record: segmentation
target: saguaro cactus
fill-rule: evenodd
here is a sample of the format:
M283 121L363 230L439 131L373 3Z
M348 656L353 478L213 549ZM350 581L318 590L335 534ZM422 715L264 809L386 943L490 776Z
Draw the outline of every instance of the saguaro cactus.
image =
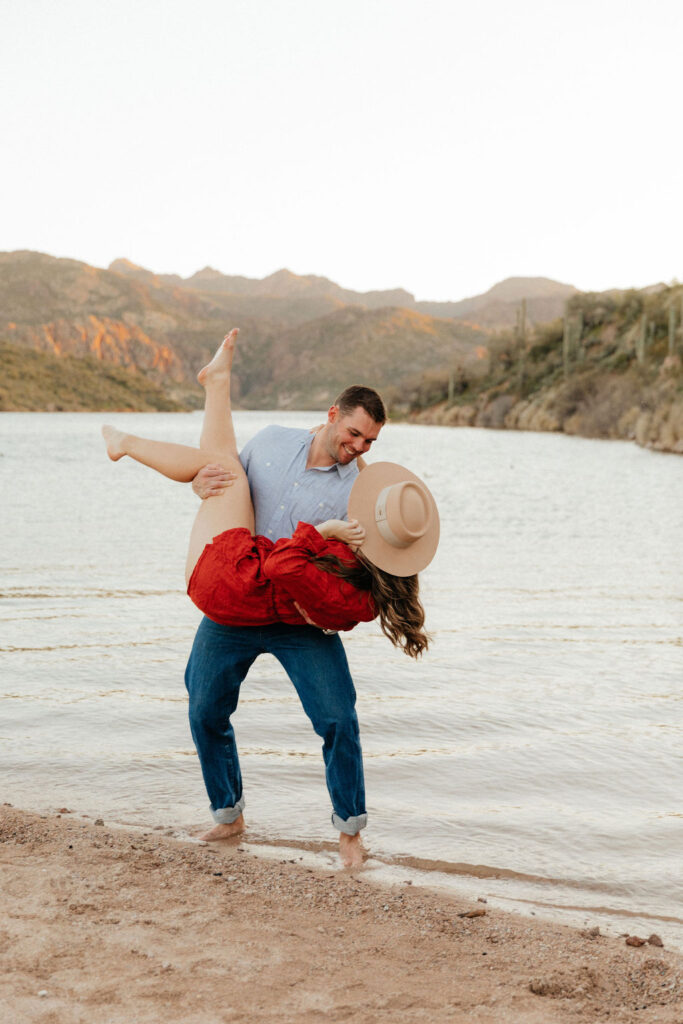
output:
M563 374L566 379L569 373L570 354L571 332L568 302L565 305L563 328L562 353L563 365Z
M579 312L578 316L575 322L574 329L574 342L573 346L575 358L579 361L582 361L584 353L583 347L581 343L582 341L584 326L584 321L583 312Z
M570 316L568 303L565 307L562 348L563 360L563 373L565 378L569 375L571 363L581 361L584 355L584 350L581 343L584 329L584 318L582 310L574 316Z
M517 312L517 331L518 365L518 379L519 389L522 390L525 382L526 333L526 299L522 299L521 305Z
M648 322L646 314L643 314L641 319L640 328L636 341L636 358L639 364L644 364L646 353L646 346L648 331Z

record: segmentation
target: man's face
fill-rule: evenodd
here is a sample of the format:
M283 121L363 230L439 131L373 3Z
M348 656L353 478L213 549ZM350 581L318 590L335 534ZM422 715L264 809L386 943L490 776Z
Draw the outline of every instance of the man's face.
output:
M325 430L325 446L328 454L335 462L345 465L353 461L359 455L366 453L377 438L383 424L377 423L360 405L344 416L336 405L329 409L327 424Z

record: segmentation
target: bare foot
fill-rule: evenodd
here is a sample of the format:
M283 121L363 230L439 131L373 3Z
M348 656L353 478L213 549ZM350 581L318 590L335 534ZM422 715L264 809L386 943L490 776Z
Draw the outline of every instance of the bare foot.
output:
M227 824L220 823L216 825L207 832L198 837L201 841L210 842L228 839L241 834L245 828L245 823L242 813L234 822Z
M125 455L124 444L124 440L126 436L123 432L109 425L104 425L101 431L106 443L107 453L109 457L112 461L117 461Z
M357 868L362 866L365 856L365 852L361 842L361 837L359 832L354 835L349 835L345 833L340 833L339 846L342 863L345 868Z
M211 361L198 372L197 380L204 387L209 379L219 380L228 377L231 369L236 340L240 329L234 327L225 337Z

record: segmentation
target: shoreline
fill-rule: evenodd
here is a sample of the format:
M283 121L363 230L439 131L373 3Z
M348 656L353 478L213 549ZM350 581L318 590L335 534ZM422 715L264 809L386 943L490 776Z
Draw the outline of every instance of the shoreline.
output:
M645 936L657 931L669 950L683 956L683 912L661 903L661 896L650 903L645 893L638 899L603 880L580 882L576 879L535 874L496 865L447 860L379 849L371 842L370 848L364 848L363 878L367 883L384 889L397 885L412 885L450 899L488 902L490 907L528 919L580 929L599 927L602 936L615 937L631 932ZM271 835L251 822L236 840L242 849L260 859L295 859L316 872L341 871L338 841L331 839ZM115 818L106 813L106 828L166 838L195 847L213 846L194 838L206 829L206 823L164 825L158 822ZM60 810L74 822L92 826L100 816L91 808L91 813L65 808L58 810L52 802L21 803L20 812L43 819L62 818ZM19 809L18 804L4 803L4 807Z
M158 1024L159 1019L206 1024L222 1021L314 1021L323 1016L344 1021L513 1021L517 1024L553 1024L570 1020L583 1024L603 1019L678 1024L683 1018L683 955L650 943L637 947L592 928L580 929L507 912L482 900L418 886L399 866L392 884L376 884L370 872L311 867L305 855L277 845L258 856L241 840L209 845L170 837L169 830L131 828L84 821L75 814L32 814L5 804L0 812L0 867L3 914L0 942L7 965L0 983L0 1004L16 1024L39 1020L69 1024L94 1019L119 1024Z
M665 455L683 455L683 437L676 436L669 440L648 439L644 433L637 434L633 432L619 434L607 432L599 434L574 430L566 430L554 424L540 425L531 418L527 426L522 414L513 422L480 422L471 405L449 406L445 402L435 406L409 414L403 419L394 420L394 422L405 422L419 426L444 426L457 429L464 428L521 433L553 434L593 441L614 441L634 444L644 450ZM521 401L517 404L526 412L529 404ZM512 406L512 412L517 413L517 406Z

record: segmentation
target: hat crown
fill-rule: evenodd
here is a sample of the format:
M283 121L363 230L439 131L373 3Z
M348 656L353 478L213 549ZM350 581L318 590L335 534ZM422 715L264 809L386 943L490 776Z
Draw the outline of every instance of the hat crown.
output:
M430 563L437 548L439 536L439 516L437 506L427 485L408 469L396 463L380 462L365 467L358 475L349 496L348 512L349 518L358 520L365 530L365 538L360 550L366 559L390 575L405 577L418 573Z
M432 516L431 504L423 486L417 481L406 480L386 486L378 496L375 508L375 519L381 535L391 545L398 548L406 548L425 535L429 527Z

